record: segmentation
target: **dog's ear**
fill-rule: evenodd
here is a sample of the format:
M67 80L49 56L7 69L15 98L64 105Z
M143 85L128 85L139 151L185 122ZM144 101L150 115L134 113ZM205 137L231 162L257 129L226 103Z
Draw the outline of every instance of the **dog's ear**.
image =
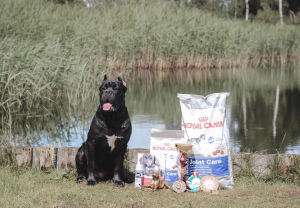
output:
M140 164L144 165L145 164L144 159L145 161L145 155L143 155L139 160Z
M121 81L126 88L126 84L125 81L124 81L119 77L118 76L118 81Z
M103 82L106 80L107 80L107 75L105 73L104 77ZM99 88L99 91L101 91L101 89L102 83Z
M158 166L160 166L159 160L158 160L156 156L153 155L154 159L153 163Z

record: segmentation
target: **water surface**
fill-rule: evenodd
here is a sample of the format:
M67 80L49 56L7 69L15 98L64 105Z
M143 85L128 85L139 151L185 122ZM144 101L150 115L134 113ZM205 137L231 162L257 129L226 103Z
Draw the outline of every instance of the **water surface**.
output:
M229 129L231 137L231 146L233 152L250 152L271 153L278 152L293 153L300 154L300 132L299 128L300 124L300 77L299 70L287 70L247 69L245 70L191 71L159 72L144 72L135 75L135 79L129 83L130 88L127 98L127 104L135 124L134 135L128 146L137 147L149 148L150 128L160 126L164 129L181 129L181 113L177 93L195 94L206 95L218 92L230 92L230 96L227 98L226 115L229 125ZM144 140L144 145L137 145L139 140ZM142 122L138 120L143 116Z
M176 93L206 95L219 92L231 92L227 99L226 112L231 138L231 147L233 152L247 152L270 153L282 152L300 154L300 69L252 69L211 70L207 71L191 70L163 71L136 71L122 78L127 82L126 104L133 124L133 131L129 144L129 148L150 148L150 134L151 128L166 129L181 129L181 111ZM70 111L67 103L56 109L52 109L53 114L47 117L24 121L15 121L23 123L20 129L31 129L31 135L35 135L35 139L31 139L35 145L53 145L58 143L59 146L79 146L85 141L91 120L99 104L98 91L86 102L84 109Z

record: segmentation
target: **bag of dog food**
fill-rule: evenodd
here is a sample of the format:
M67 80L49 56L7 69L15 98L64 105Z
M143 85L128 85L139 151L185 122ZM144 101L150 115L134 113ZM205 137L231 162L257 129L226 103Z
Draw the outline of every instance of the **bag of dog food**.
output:
M218 178L220 187L225 188L233 188L233 177L231 159L229 141L229 131L227 126L225 117L226 105L226 98L230 93L214 93L216 94L211 94L205 97L201 95L181 94L177 95L180 101L182 116L182 129L184 132L185 143L191 144L193 145L193 149L191 153L187 155L187 166L186 177L189 177L194 172L198 172L201 176L212 175Z
M165 154L166 156L165 178L165 180L170 184L172 184L179 179L178 167L180 167L180 163L179 161L181 154L176 150L175 143L184 143L183 131L181 130L168 130L152 129L151 132L150 149L150 153L153 154Z

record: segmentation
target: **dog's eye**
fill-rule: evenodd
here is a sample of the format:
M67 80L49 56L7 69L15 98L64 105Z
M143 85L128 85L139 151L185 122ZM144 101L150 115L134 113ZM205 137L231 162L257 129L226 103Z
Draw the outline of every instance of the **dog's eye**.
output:
M102 90L106 90L108 87L108 85L106 84L102 86Z
M119 89L117 85L115 84L112 85L113 90L118 90Z

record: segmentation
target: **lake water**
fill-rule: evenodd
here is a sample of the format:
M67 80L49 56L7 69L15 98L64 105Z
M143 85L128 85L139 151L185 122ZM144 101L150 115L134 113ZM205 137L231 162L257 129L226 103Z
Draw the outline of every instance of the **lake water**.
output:
M127 97L127 103L133 122L133 135L128 147L135 147L149 148L150 144L150 132L151 128L171 129L181 129L181 112L177 93L205 95L218 92L230 92L230 96L227 98L226 115L229 125L229 129L231 137L231 147L233 152L252 152L269 153L280 152L300 154L300 75L299 70L283 70L248 69L244 70L192 71L158 72L143 72L135 75L133 80L128 83L129 89Z
M214 70L205 71L193 70L159 71L136 71L122 78L126 81L128 88L126 95L126 103L133 126L133 131L129 144L129 148L150 148L150 133L152 128L161 129L181 129L181 111L176 93L206 95L219 92L230 92L226 105L226 115L230 130L232 152L244 152L271 153L280 152L300 154L300 69L254 69ZM38 124L33 124L35 133L31 135L38 135L34 141L35 145L53 145L55 140L61 146L79 146L85 141L91 120L99 104L99 98L94 96L86 103L84 112L76 111L70 114L63 107L50 117L38 121Z

